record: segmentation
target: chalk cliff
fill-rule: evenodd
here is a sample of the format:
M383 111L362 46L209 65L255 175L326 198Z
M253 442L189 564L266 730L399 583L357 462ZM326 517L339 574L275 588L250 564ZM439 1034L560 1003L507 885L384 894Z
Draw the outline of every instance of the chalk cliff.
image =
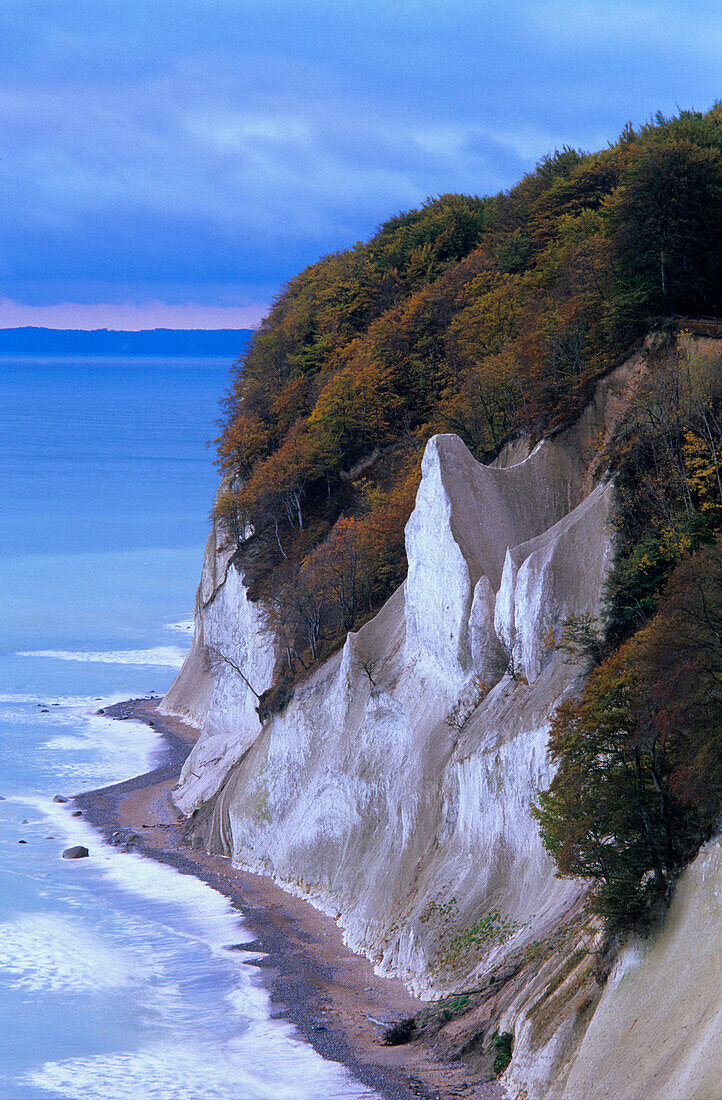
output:
M607 1038L631 1012L636 992L653 999L646 975L675 957L675 930L621 981L615 975L603 993L590 959L600 936L582 915L579 886L556 878L528 809L537 791L552 779L546 750L550 715L563 696L578 689L584 672L554 647L563 621L569 614L597 613L613 552L614 485L597 466L600 438L612 432L644 361L639 355L604 380L577 424L527 452L523 441L509 446L492 467L478 464L455 435L436 435L427 446L415 509L406 527L408 578L376 616L302 685L286 709L259 726L255 695L272 685L279 655L257 605L249 601L225 532L217 526L209 537L198 595L193 647L162 708L199 724L203 734L188 759L173 797L196 842L263 873L339 918L349 944L426 997L483 985L487 975L497 975L495 991L444 1040L450 1053L473 1053L475 1039L494 1029L512 1031L517 1041L508 1084L532 1097L638 1096L655 1069L639 1070L637 1090L589 1093L590 1068L604 1063Z

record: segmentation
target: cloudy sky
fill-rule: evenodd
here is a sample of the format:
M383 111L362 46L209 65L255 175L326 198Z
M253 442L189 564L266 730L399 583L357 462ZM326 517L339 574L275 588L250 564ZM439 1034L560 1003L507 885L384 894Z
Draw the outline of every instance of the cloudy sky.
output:
M368 236L383 219L448 190L484 194L508 188L545 153L566 143L590 150L615 139L625 124L683 108L707 109L721 95L722 17L719 0L350 0L0 0L0 125L0 326L30 324L58 327L244 327L256 324L281 285L315 258Z

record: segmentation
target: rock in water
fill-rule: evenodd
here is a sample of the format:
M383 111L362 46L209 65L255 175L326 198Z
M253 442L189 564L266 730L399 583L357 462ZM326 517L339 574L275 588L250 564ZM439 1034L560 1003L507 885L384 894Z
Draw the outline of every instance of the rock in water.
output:
M58 803L66 803L70 800L63 795L56 794L53 798L53 802Z
M64 859L79 859L89 857L89 850L85 847L81 845L75 845L63 851L62 855Z

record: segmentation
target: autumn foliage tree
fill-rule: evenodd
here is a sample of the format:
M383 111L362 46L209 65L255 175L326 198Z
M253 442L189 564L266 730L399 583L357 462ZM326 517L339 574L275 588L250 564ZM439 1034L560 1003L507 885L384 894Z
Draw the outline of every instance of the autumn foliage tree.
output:
M566 647L578 652L581 646L595 666L578 700L568 700L555 713L549 749L558 771L548 792L541 793L535 813L545 842L562 875L580 876L592 881L592 907L613 931L646 926L669 898L677 876L718 823L722 804L722 548L716 540L722 527L722 357L714 345L695 346L683 337L659 348L607 456L616 470L618 546L607 594L606 637L591 620L571 623Z
M289 672L308 668L338 644L339 640L378 604L379 596L393 589L403 578L405 566L403 532L418 482L418 464L408 459L389 493L366 482L362 510L357 517L341 516L326 537L311 550L298 565L287 568L284 581L264 601L267 627L283 646Z

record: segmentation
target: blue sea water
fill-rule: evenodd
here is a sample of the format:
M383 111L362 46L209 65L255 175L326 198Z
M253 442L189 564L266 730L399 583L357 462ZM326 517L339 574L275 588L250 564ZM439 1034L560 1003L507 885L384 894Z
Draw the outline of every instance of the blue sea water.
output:
M5 1100L69 1097L87 1100L312 1100L374 1096L341 1066L323 1059L284 1022L272 1018L270 1002L257 970L226 948L248 937L228 902L204 883L149 860L105 846L87 825L51 798L130 777L149 767L158 746L152 731L138 722L115 723L95 713L105 703L168 688L190 643L189 628L216 477L208 447L230 366L226 360L84 359L0 359L0 796L0 1096ZM91 859L65 862L60 853L70 843L86 843Z

